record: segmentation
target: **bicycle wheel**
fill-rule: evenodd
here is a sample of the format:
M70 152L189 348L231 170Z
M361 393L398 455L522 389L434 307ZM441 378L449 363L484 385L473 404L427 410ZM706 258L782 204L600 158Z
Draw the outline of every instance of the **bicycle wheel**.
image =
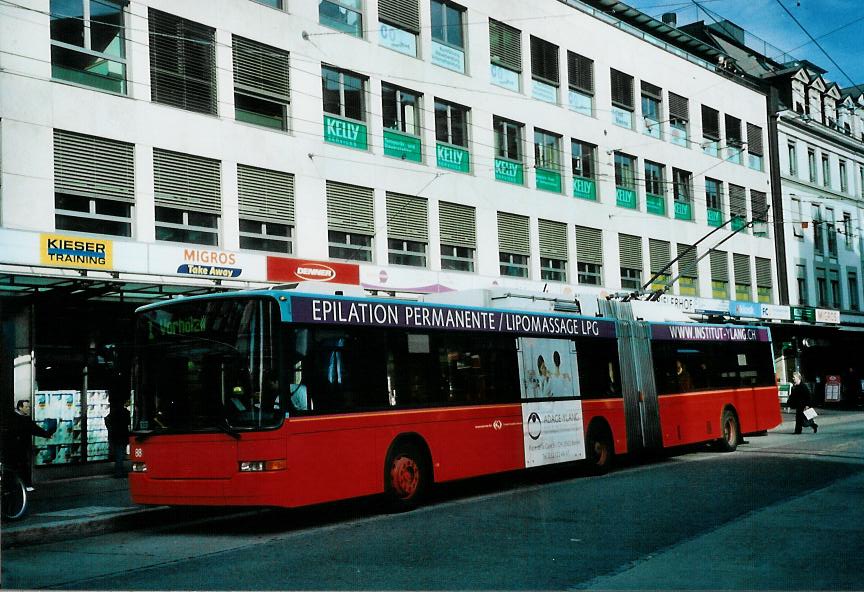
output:
M0 496L2 496L2 516L7 520L12 521L20 519L26 513L27 507L27 492L25 484L21 478L13 472L4 469L2 476L2 482L0 482Z

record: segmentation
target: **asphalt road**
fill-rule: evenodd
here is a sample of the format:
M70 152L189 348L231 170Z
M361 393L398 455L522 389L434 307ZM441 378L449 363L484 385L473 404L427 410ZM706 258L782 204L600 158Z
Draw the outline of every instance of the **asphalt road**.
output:
M380 590L430 589L785 590L864 590L864 414L858 413L822 414L819 434L792 435L790 423L764 436L749 437L736 453L722 454L695 447L659 459L627 463L604 477L589 477L577 469L522 473L440 487L429 505L412 512L388 515L375 500L363 500L292 511L256 511L221 519L209 519L5 551L2 556L3 588L225 590L275 589Z

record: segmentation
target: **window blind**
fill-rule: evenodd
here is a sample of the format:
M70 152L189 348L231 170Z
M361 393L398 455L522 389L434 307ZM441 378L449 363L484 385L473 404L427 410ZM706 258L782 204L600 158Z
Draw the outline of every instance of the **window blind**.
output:
M428 241L428 202L426 198L391 192L387 192L386 197L388 238L426 242Z
M476 215L474 207L446 202L439 202L439 222L441 243L454 246L476 248Z
M766 258L755 257L756 277L756 286L761 287L770 288L772 284L771 260Z
M702 121L703 137L710 140L720 140L719 116L719 112L716 110L705 105L701 105L702 117Z
M669 242L655 239L649 239L649 255L652 274L659 273L664 267L668 265L671 260L671 246ZM668 270L664 273L669 274Z
M374 196L373 189L327 180L326 185L328 228L332 230L347 232L357 232L369 235L375 235L373 210Z
M662 101L662 90L659 86L643 81L641 83L641 92L642 94L653 98L659 101Z
M525 255L530 255L529 226L529 217L503 212L498 212L497 218L499 245L499 250L502 252Z
M744 284L748 285L751 283L750 262L749 256L745 254L739 254L735 253L733 256L733 266L735 277L735 284Z
M103 197L125 202L134 203L134 145L129 143L54 129L54 181L55 191L65 193L90 197Z
M763 147L762 128L753 124L747 123L747 149L750 154L757 156L763 156Z
M690 278L698 278L697 248L691 249L688 253L687 251L692 245L677 243L677 253L679 257L677 265L679 276Z
M531 56L532 76L555 86L559 85L559 69L558 46L533 36L530 37L531 49Z
M490 47L490 57L492 63L517 72L522 72L521 37L521 31L515 28L490 18L489 23Z
M154 148L153 152L154 166L154 194L156 206L161 206L188 209L215 214L221 214L221 173L219 160Z
M589 95L594 95L594 64L593 60L578 54L568 51L568 72L569 86L573 89Z
M602 253L602 234L601 230L582 226L576 226L577 261L583 263L588 263L602 265L603 260Z
M712 250L710 254L711 280L718 281L728 282L729 280L728 255L726 251Z
M669 92L669 107L670 119L676 119L684 121L689 121L689 103L688 99L679 95Z
M289 56L288 52L234 35L232 39L234 84L238 87L269 95L287 103L289 99L290 84L289 75Z
M613 105L632 111L634 108L633 85L633 77L617 70L611 68L611 96Z
M746 191L744 187L730 184L729 189L730 216L746 219L747 217Z
M418 35L420 31L419 6L418 0L379 0L378 5L378 15L379 21L386 22Z
M725 116L726 141L726 145L730 147L740 147L742 144L741 129L741 120L727 114Z
M632 235L623 234L619 234L619 250L621 267L641 270L643 266L642 259L642 244L641 237Z
M250 218L284 224L294 224L295 207L294 200L294 174L237 164L239 213L241 217Z
M540 253L541 257L546 257L554 259L564 260L568 260L567 229L567 225L563 222L553 221L542 219L538 219L539 243Z

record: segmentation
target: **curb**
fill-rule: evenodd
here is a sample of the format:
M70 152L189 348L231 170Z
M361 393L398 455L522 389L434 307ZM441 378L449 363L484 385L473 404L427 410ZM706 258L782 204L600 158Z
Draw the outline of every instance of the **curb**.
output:
M78 518L69 520L57 520L31 525L26 524L26 516L23 525L3 528L2 533L2 548L17 547L85 537L137 528L146 524L152 524L154 520L174 514L173 509L166 506L149 508L132 508L128 510L100 516Z

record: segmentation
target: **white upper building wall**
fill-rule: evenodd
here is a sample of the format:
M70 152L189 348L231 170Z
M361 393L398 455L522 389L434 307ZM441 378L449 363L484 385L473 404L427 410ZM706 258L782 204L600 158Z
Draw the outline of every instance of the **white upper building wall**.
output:
M379 45L376 1L365 2L363 40L318 24L318 2L290 0L282 11L247 0L131 2L125 10L128 94L123 96L51 79L50 1L20 0L19 5L0 6L0 137L2 187L0 224L8 229L55 231L53 129L59 129L128 142L135 146L135 199L132 238L118 240L154 242L153 148L217 159L221 164L222 215L219 247L238 250L236 167L238 163L295 174L295 256L328 259L325 180L375 188L375 265L387 268L387 190L429 199L429 271L441 269L436 213L439 200L476 207L477 247L475 276L494 279L499 277L496 212L525 215L531 219L531 280L540 282L537 219L568 223L568 285L577 284L575 224L603 230L603 285L610 290L620 289L618 232L642 236L644 282L649 276L648 237L672 242L672 257L676 256L676 243L693 244L713 228L706 224L705 176L724 182L724 221L729 217L729 183L747 188L749 216L750 189L770 194L765 96L559 1L511 2L465 0L466 74L456 73L431 63L430 8L428 0L420 1L419 58L409 57ZM197 113L151 101L148 22L149 7L216 28L217 116ZM291 92L287 132L234 121L232 34L289 51ZM321 63L367 75L366 98L369 150L362 151L323 142ZM383 155L381 82L391 83L421 93L423 163L404 162ZM746 151L741 165L702 153L701 104L719 110L722 137L724 113L740 118L745 142L748 122L763 128L763 171L748 168ZM471 173L460 173L436 167L434 98L470 107L469 128ZM512 92L489 82L489 17L522 30L521 92ZM493 115L524 123L525 184L517 186L495 180ZM531 97L530 34L559 46L558 105L552 105ZM562 136L562 192L535 190L533 136L536 127ZM594 60L594 118L575 113L567 107L567 49ZM598 204L572 197L570 138L598 145ZM610 67L634 76L635 129L624 129L611 122ZM637 210L616 207L613 152L617 151L637 157ZM641 122L640 84L642 80L663 88L663 139L645 136ZM643 166L646 159L666 165L666 217L646 212ZM689 98L689 148L668 142L668 92ZM671 185L673 167L693 173L693 221L674 220ZM741 232L719 248L732 252L758 257L774 260L774 240ZM711 297L708 257L699 263L699 293ZM717 241L700 244L699 256Z

